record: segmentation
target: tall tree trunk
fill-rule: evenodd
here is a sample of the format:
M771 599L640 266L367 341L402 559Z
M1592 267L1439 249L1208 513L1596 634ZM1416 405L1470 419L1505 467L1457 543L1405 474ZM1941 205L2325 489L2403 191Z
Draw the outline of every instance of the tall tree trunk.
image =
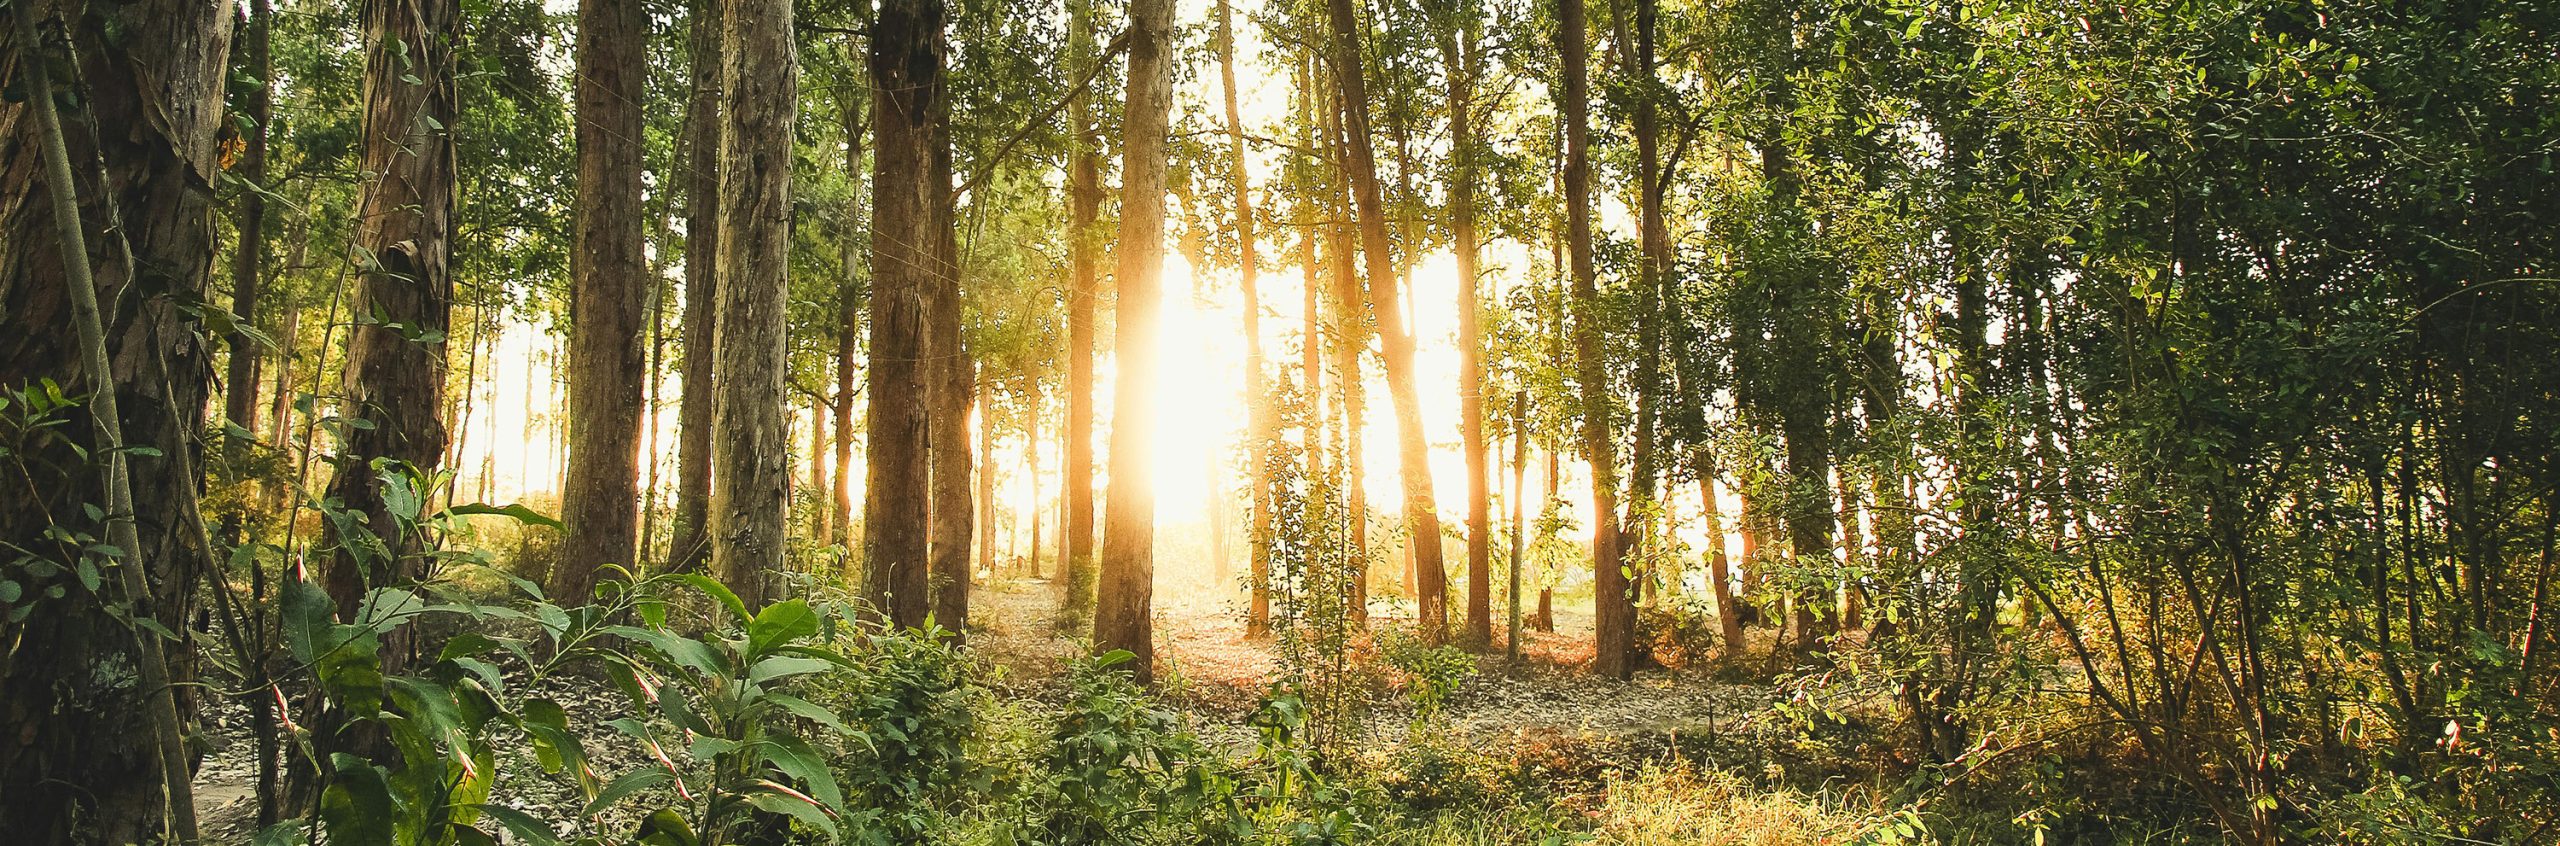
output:
M684 309L681 320L681 388L679 402L675 530L668 553L670 571L691 572L703 570L709 561L709 503L713 475L712 446L715 398L721 204L721 166L725 140L721 54L725 4L719 0L691 0L689 28L690 89L685 120L687 143L683 191L686 199Z
M1592 232L1588 115L1589 108L1587 30L1583 0L1559 0L1558 45L1562 60L1561 108L1565 119L1567 243L1571 266L1575 358L1582 405L1584 452L1592 473L1594 521L1592 546L1595 577L1595 673L1624 680L1632 671L1633 612L1618 530L1617 474L1612 405L1598 306Z
M642 237L643 105L649 20L641 0L580 0L575 84L575 137L578 178L574 200L568 419L570 444L562 511L567 532L548 590L563 602L582 602L592 593L598 567L608 564L634 565L638 538L638 451L644 408L643 309L652 280L646 266Z
M1638 149L1639 261L1636 314L1639 335L1635 377L1636 411L1630 486L1630 528L1620 544L1627 550L1643 550L1664 526L1657 512L1657 484L1660 474L1657 440L1663 395L1662 356L1664 310L1662 302L1671 267L1672 249L1663 207L1666 183L1661 154L1655 50L1657 0L1635 0L1632 68L1635 86L1632 121ZM1657 574L1638 574L1641 584L1651 586ZM1632 607L1625 614L1632 621Z
M989 401L981 411L974 463L977 542L976 546L975 569L995 574L995 529L997 520L995 496L996 478L994 455L995 433L994 423L988 412L992 412L993 404ZM982 383L976 388L982 400L991 396L991 386Z
M1406 523L1415 555L1422 635L1427 642L1438 643L1447 636L1446 579L1439 525L1414 369L1414 339L1407 332L1398 303L1381 191L1377 180L1356 15L1351 0L1329 0L1333 57L1344 113L1348 169L1368 278L1368 301L1380 340L1390 395L1395 405Z
M1370 337L1356 269L1354 225L1342 181L1325 185L1331 222L1326 233L1326 250L1333 281L1334 351L1336 378L1342 390L1337 423L1342 426L1342 481L1351 533L1347 610L1353 625L1366 628L1368 620L1368 513L1363 442L1366 398L1361 359ZM1319 96L1326 104L1319 108L1337 176L1347 170L1347 145L1342 126L1343 108L1338 86L1324 86Z
M832 413L824 395L820 393L811 396L809 406L809 427L807 435L808 473L806 487L819 497L812 503L811 538L820 539L831 535L831 511L823 498L828 479L829 439L828 423Z
M423 472L432 472L442 460L448 429L441 418L447 366L443 337L449 328L452 285L449 271L456 176L453 137L442 128L453 125L457 102L452 49L461 32L457 0L367 0L363 14L367 59L362 172L377 175L365 198L357 244L367 266L352 313L376 316L351 328L346 353L343 415L368 419L374 426L350 429L330 491L350 512L366 515L366 527L387 544L392 560L361 560L339 540L323 580L343 616L353 617L365 589L418 576L423 538L405 537L386 506L372 463L380 458L406 462ZM403 657L386 643L385 668L396 668Z
M921 626L930 606L930 575L932 380L940 375L925 364L931 347L932 299L947 273L940 250L949 218L936 215L952 190L947 178L936 181L943 110L946 8L942 0L893 0L883 3L873 27L869 59L872 84L874 139L868 419L868 467L865 502L866 596L890 623L902 628Z
M840 546L851 543L851 486L853 459L855 395L859 389L858 383L865 304L861 286L862 254L851 236L861 223L864 202L859 192L853 192L847 207L848 231L841 250L842 278L838 290L838 304L834 425L837 435L834 445L834 475L827 490L827 506L832 516L833 531L825 540ZM865 151L866 98L844 97L839 117L845 140L846 154L843 166L848 181L860 182Z
M1070 233L1068 238L1071 285L1067 295L1068 370L1062 467L1062 622L1080 625L1094 608L1095 498L1093 447L1095 406L1094 369L1097 356L1095 310L1102 293L1099 280L1101 236L1098 223L1102 198L1100 141L1088 90L1073 95L1070 112L1072 153L1069 168ZM1093 0L1068 0L1071 54L1086 65L1103 62L1094 45L1098 22Z
M798 70L790 0L736 0L727 5L723 37L726 129L722 184L719 303L716 349L713 463L721 469L712 486L712 563L714 572L753 609L780 597L791 453L785 388L791 171Z
M1450 216L1459 281L1458 338L1460 360L1461 441L1467 467L1467 619L1465 641L1471 648L1486 649L1491 641L1491 564L1490 481L1484 405L1484 352L1480 326L1481 305L1476 214L1476 143L1471 101L1477 73L1475 17L1471 8L1461 11L1466 23L1455 33L1443 36L1442 49L1450 85L1448 100L1452 171L1449 189Z
M1511 459L1512 470L1509 491L1511 509L1508 545L1508 606L1506 652L1511 661L1518 662L1521 652L1522 609L1521 600L1525 562L1525 501L1526 455L1528 451L1527 392L1515 390L1512 420L1514 438Z
M274 14L269 0L250 0L252 15L240 29L244 68L259 80L246 97L244 147L233 173L245 184L238 208L238 241L233 257L233 313L243 329L258 327L263 296L263 265L267 251L265 232L267 176L266 156L273 116L274 71L271 47ZM246 331L232 333L229 339L229 357L225 383L225 417L255 438L260 430L257 404L261 351Z
M1096 649L1131 651L1130 671L1143 683L1153 680L1152 599L1155 497L1152 482L1157 350L1156 342L1165 224L1163 207L1172 87L1172 0L1133 0L1130 4L1129 65L1124 118L1122 207L1116 246L1119 295L1115 360L1117 367L1109 458L1110 469L1094 633Z
M1216 7L1217 41L1240 255L1239 266L1246 353L1245 395L1248 403L1247 452L1251 516L1249 547L1250 602L1246 629L1250 638L1269 633L1270 530L1271 526L1269 454L1277 434L1277 423L1267 395L1260 318L1259 273L1255 211L1246 159L1235 71L1235 50L1231 2L1219 0Z
M23 25L45 16L43 52L73 51L73 61L49 64L76 76L52 81L83 87L76 108L45 118L24 97L40 80L20 59L31 52L21 28L8 53L21 96L0 106L0 385L15 390L52 378L68 396L90 396L86 417L113 409L114 432L80 419L56 429L58 439L34 439L0 492L0 542L69 562L82 554L47 539L54 522L117 541L128 552L107 595L131 598L138 613L177 629L202 574L194 502L212 363L207 349L164 299L132 307L136 267L152 267L169 294L202 296L212 275L215 142L234 21L225 3L29 4L7 10ZM18 622L0 622L0 725L26 727L0 739L0 828L28 843L121 843L194 836L190 788L175 743L186 704L169 682L188 682L182 646L142 641L92 593L73 583L66 598ZM101 468L112 439L160 448L158 457L127 452L123 503ZM79 254L90 269L91 308L76 302L70 263ZM99 323L96 337L65 332L84 311ZM106 506L110 519L74 525L88 503ZM65 248L85 233L113 233L75 252ZM100 312L95 304L121 300L130 307ZM99 672L130 660L127 672ZM23 583L31 599L44 587Z
M1726 656L1739 656L1744 648L1743 617L1739 605L1740 599L1734 585L1731 562L1727 555L1725 536L1712 459L1702 457L1698 463L1698 482L1704 506L1705 522L1709 547L1710 587L1717 609L1719 628Z
M970 546L973 537L972 464L969 418L974 405L977 365L964 345L953 171L949 98L936 96L931 117L932 172L928 200L937 252L928 307L928 354L936 370L927 376L935 417L929 438L933 494L932 513L933 599L938 625L966 637L970 592L972 586Z
M1025 480L1029 488L1027 501L1030 521L1027 563L1030 577L1035 580L1043 578L1042 563L1042 499L1040 489L1040 455L1042 407L1039 382L1036 376L1028 380L1031 385L1026 393L1025 448Z

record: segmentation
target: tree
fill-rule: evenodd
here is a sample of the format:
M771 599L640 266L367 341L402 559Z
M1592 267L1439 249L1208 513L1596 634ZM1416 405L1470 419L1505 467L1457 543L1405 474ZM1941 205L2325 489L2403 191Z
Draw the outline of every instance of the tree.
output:
M580 0L575 82L577 181L573 237L569 380L570 446L562 507L566 536L548 592L564 601L578 601L592 592L598 568L609 563L636 568L639 456L646 364L641 342L647 293L656 286L645 260L642 237L643 105L649 22L640 0Z
M367 423L345 427L330 493L348 512L362 515L373 540L338 536L322 581L343 615L353 616L366 589L420 576L422 540L402 531L383 495L385 461L432 473L442 460L448 431L442 418L446 367L444 339L450 320L455 157L451 127L457 110L452 47L460 32L460 10L453 0L369 0L362 11L366 45L364 172L376 176L360 212L356 259L363 267L353 313L369 316L349 329L341 415ZM386 664L397 666L398 657L387 653Z
M1117 241L1118 297L1115 358L1118 368L1110 443L1110 475L1097 594L1094 639L1097 650L1128 650L1136 658L1127 665L1141 683L1153 680L1152 606L1155 496L1152 487L1157 320L1165 234L1164 200L1172 74L1172 0L1131 0L1128 40L1129 66L1124 117L1122 206Z
M721 165L725 142L721 53L725 4L717 0L692 0L689 15L689 72L691 83L684 122L688 148L683 177L686 208L684 307L682 318L682 382L679 403L678 486L674 534L669 553L671 571L701 571L709 561L709 507L713 470L712 457L721 242Z
M865 514L866 596L891 623L900 627L921 626L930 606L931 450L934 370L925 364L932 347L932 314L936 288L952 275L943 248L950 231L947 140L936 121L947 120L943 99L946 8L940 0L899 0L883 3L873 27L869 60L872 83L874 155L873 173L868 438Z
M1220 0L1216 6L1217 43L1236 220L1246 368L1244 390L1248 406L1246 474L1251 491L1248 636L1266 636L1270 626L1271 471L1269 465L1272 446L1277 437L1277 424L1267 393L1262 342L1255 210L1247 166L1234 67L1235 49L1231 2Z
M1482 340L1477 210L1477 142L1472 99L1481 69L1477 43L1479 22L1474 2L1466 2L1454 8L1454 26L1445 26L1440 41L1448 84L1447 101L1451 150L1449 214L1458 274L1458 342L1461 365L1459 392L1462 449L1467 465L1467 615L1465 639L1470 648L1488 648L1492 632L1491 577L1490 463L1485 425L1485 354Z
M798 77L790 0L742 0L726 5L723 52L726 127L722 168L715 396L711 517L713 571L752 608L780 598L787 501L791 467L785 375L793 130Z
M1342 99L1349 179L1367 272L1367 299L1381 344L1389 391L1396 410L1400 477L1404 490L1406 526L1413 549L1423 637L1434 644L1447 636L1446 572L1441 549L1439 524L1414 373L1414 339L1406 331L1398 297L1372 143L1357 17L1350 0L1330 0L1333 65Z
M1094 385L1096 350L1095 308L1102 294L1099 278L1099 211L1105 193L1101 181L1102 159L1089 88L1072 93L1070 104L1069 202L1071 210L1068 242L1070 286L1067 295L1068 371L1061 475L1063 619L1081 620L1093 609L1095 506L1093 471ZM1093 0L1068 0L1070 52L1077 62L1092 65L1105 61L1094 46L1097 17Z
M34 842L136 842L194 837L194 816L178 734L181 705L159 643L115 615L148 617L178 628L207 562L191 550L204 538L194 502L201 456L193 445L208 397L209 351L175 305L177 298L203 296L212 270L211 186L232 20L225 4L146 2L85 9L13 3L12 57L21 96L0 107L0 163L11 178L0 192L0 365L0 387L59 404L59 397L85 397L97 425L67 421L52 438L28 438L11 463L26 475L0 487L0 538L18 555L41 554L66 570L41 582L22 560L0 570L26 600L55 599L0 625L0 724L26 728L0 747L0 816L13 835ZM47 534L59 527L122 546L121 566ZM56 83L82 86L70 109L34 108L24 93L41 89L53 107ZM93 592L72 579L71 571L110 567L117 589ZM154 268L167 294L141 297L143 267ZM73 76L58 81L27 63L38 56ZM119 441L155 449L99 455ZM133 306L103 312L96 304L121 300ZM123 497L111 477L126 465ZM101 672L131 659L133 672ZM71 286L91 282L89 298ZM30 409L13 400L12 417Z
M1557 42L1563 77L1558 107L1565 123L1564 176L1575 359L1582 407L1583 451L1592 473L1594 519L1592 549L1595 578L1595 673L1624 680L1632 671L1633 610L1619 532L1614 417L1600 315L1592 232L1589 149L1588 36L1583 0L1559 0Z
M259 343L248 330L258 326L264 298L266 193L269 189L266 162L273 118L274 68L271 44L275 17L269 0L251 0L251 15L240 28L239 39L246 69L257 77L241 116L246 125L236 176L248 187L239 195L237 244L233 256L232 312L242 331L234 331L228 340L230 356L225 377L225 418L255 437L259 430L257 401L261 354Z

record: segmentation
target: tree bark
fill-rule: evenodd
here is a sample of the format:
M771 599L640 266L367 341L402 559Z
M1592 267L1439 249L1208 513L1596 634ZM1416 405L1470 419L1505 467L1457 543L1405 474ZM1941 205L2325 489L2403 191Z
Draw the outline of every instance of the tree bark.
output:
M215 144L233 23L227 3L142 2L122 5L40 4L9 13L69 21L70 79L82 88L76 111L59 112L62 164L77 163L72 209L56 208L55 179L44 175L45 124L22 96L0 107L0 333L0 384L18 390L47 377L101 410L113 404L118 433L127 443L156 445L162 456L126 453L129 504L116 509L104 475L78 451L108 448L97 427L73 421L41 448L17 457L25 475L0 486L0 542L74 559L43 534L56 522L105 538L107 526L78 517L91 502L122 513L117 534L132 532L122 590L142 613L179 629L204 565L191 510L212 366L209 352L167 301L156 296L136 307L124 294L145 283L201 297L212 275ZM185 707L156 676L185 678L181 643L154 651L76 582L61 599L18 622L0 624L0 725L30 727L0 739L0 827L28 843L125 843L193 835L185 781L166 779L168 744ZM100 374L68 331L75 312L61 212L77 214L72 233L120 233L85 245L96 302L128 300L127 307L99 314L108 372ZM136 658L164 651L162 666L100 672ZM47 53L60 49L61 27L46 23ZM136 265L166 276L147 283L133 277ZM24 40L12 39L10 63L27 54ZM165 724L135 732L137 715ZM110 209L122 211L121 228L108 226ZM31 601L43 588L22 582ZM33 74L12 68L22 86Z
M1118 368L1110 443L1109 484L1095 621L1095 648L1126 650L1137 656L1125 666L1142 682L1153 681L1152 599L1155 498L1152 483L1157 351L1156 339L1165 228L1164 207L1172 82L1172 0L1131 0L1129 62L1124 118L1122 207L1116 246L1119 295L1115 361Z
M1657 0L1634 0L1633 68L1635 88L1631 120L1638 148L1639 255L1636 314L1639 335L1635 377L1636 415L1631 461L1629 526L1621 544L1627 550L1644 550L1661 522L1657 513L1657 483L1661 472L1657 446L1660 415L1665 387L1662 375L1663 298L1672 260L1672 249L1663 207L1665 182L1661 152L1655 50ZM1651 585L1656 575L1639 574L1640 585ZM1635 613L1631 607L1624 612L1631 622Z
M1366 408L1366 388L1361 359L1370 336L1356 268L1356 238L1342 183L1325 185L1332 222L1326 232L1326 253L1333 280L1334 351L1336 378L1341 391L1337 423L1343 427L1341 476L1350 534L1347 616L1356 627L1365 628L1368 622L1368 583L1369 575L1368 510L1363 440ZM1342 107L1338 89L1330 86L1322 94L1326 104L1320 110L1337 175L1347 169L1347 143L1342 130Z
M678 418L678 483L674 534L670 544L668 569L679 572L700 572L709 560L709 506L712 477L712 441L715 398L721 199L721 168L724 144L723 72L720 63L725 3L720 0L692 0L689 15L690 90L685 121L688 138L683 190L686 198L684 309L681 320L681 383Z
M1093 455L1096 343L1095 308L1102 294L1099 279L1100 234L1098 224L1102 199L1100 143L1088 89L1073 95L1070 112L1072 153L1069 169L1070 230L1068 234L1071 285L1067 295L1068 370L1062 466L1061 516L1062 528L1062 621L1076 626L1086 619L1094 608L1095 494ZM1104 61L1095 50L1095 29L1099 26L1093 0L1069 0L1070 53L1087 65Z
M735 0L727 4L723 42L726 124L722 182L715 382L713 463L722 470L712 481L712 570L751 608L758 608L780 596L791 451L785 382L792 150L798 70L790 0Z
M1406 523L1415 557L1421 633L1427 642L1438 643L1447 636L1446 575L1440 540L1440 530L1414 371L1414 340L1407 332L1399 306L1380 187L1377 180L1356 16L1351 0L1329 0L1333 59L1342 100L1349 176L1368 279L1368 302L1379 335L1390 395L1395 406Z
M937 203L947 202L951 189L946 172L936 170L943 107L947 9L941 0L892 0L881 5L870 48L874 133L871 339L869 356L868 457L865 504L866 596L891 624L905 629L921 625L930 607L930 585L932 380L939 375L928 363L934 290L949 274L940 251L949 218L936 216Z
M360 213L357 260L366 266L352 313L374 316L352 327L346 353L343 415L370 420L372 428L350 428L329 492L351 512L366 515L365 526L388 546L389 559L359 560L343 538L331 538L334 553L322 580L344 616L353 616L365 589L417 577L422 538L405 537L385 505L373 461L391 459L431 473L441 461L448 431L441 417L447 364L442 338L449 328L452 285L449 269L456 175L451 127L457 106L452 48L460 33L460 11L456 0L367 0L363 13L367 52L362 172L377 175ZM402 657L386 644L385 669L397 668Z
M1585 12L1583 0L1559 0L1558 44L1564 76L1559 106L1565 117L1567 242L1571 265L1575 357L1582 404L1584 451L1591 468L1594 497L1593 557L1595 577L1595 673L1612 678L1629 678L1633 640L1632 608L1618 529L1617 475L1612 404L1598 306L1592 230L1588 124L1589 103Z
M863 201L860 192L854 192L847 209L848 225L841 256L843 277L838 287L838 304L834 425L838 435L834 443L834 474L827 491L827 506L832 516L832 532L826 540L841 547L852 543L851 490L855 417L855 394L860 390L857 378L861 363L861 344L865 306L860 277L863 257L852 236L862 222ZM846 145L844 172L849 181L859 182L865 153L867 114L863 106L868 98L843 97L839 117Z
M653 282L646 266L642 239L643 105L649 20L641 0L580 0L575 84L577 184L574 200L568 418L570 427L569 464L561 508L567 532L548 591L562 602L581 603L592 593L598 568L607 564L635 565L638 517L638 464L646 364L640 344L647 293Z

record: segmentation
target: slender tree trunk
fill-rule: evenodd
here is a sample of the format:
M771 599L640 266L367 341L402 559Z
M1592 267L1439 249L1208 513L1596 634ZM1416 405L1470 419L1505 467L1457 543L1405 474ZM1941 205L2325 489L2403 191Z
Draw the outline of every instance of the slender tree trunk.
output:
M1068 370L1062 467L1062 622L1076 627L1089 617L1094 607L1095 495L1093 456L1096 343L1095 308L1102 294L1099 278L1101 239L1098 222L1102 198L1100 141L1089 93L1079 91L1072 99L1070 111L1072 153L1069 169L1070 232L1068 237L1071 284L1068 294ZM1086 64L1103 62L1093 45L1098 22L1093 0L1068 0L1070 23L1070 53Z
M1427 642L1438 643L1447 636L1446 571L1442 554L1439 523L1414 371L1414 339L1408 334L1399 307L1380 186L1377 181L1356 16L1351 0L1331 0L1332 49L1345 120L1349 175L1368 278L1368 301L1381 343L1390 396L1395 406L1407 527L1415 555L1422 633Z
M976 521L978 540L976 548L976 570L995 574L995 530L997 519L995 496L996 478L994 455L995 431L993 420L988 414L993 408L993 403L985 403L981 409L980 422L977 433L977 454L974 461L976 488L974 498L977 510ZM978 395L983 399L991 396L990 387L982 382L978 388Z
M664 405L663 397L666 363L665 325L666 321L666 303L671 287L666 278L667 255L661 248L649 271L649 292L645 309L648 321L646 395L642 406L644 439L642 449L645 462L640 490L640 520L634 569L639 569L649 563L656 554L655 538L659 517L662 482L661 472L664 449L662 428L657 425L659 411ZM671 240L671 214L664 206L656 219L656 243L663 246Z
M1041 390L1037 379L1033 378L1026 393L1025 446L1025 480L1029 488L1027 500L1030 520L1027 562L1030 578L1037 580L1043 578L1042 565L1042 499L1040 489L1039 447L1041 442L1040 424L1042 416Z
M1515 391L1512 420L1514 439L1512 448L1510 500L1508 611L1506 649L1508 658L1515 663L1519 660L1522 623L1521 591L1523 587L1525 512L1525 486L1526 455L1528 450L1527 395L1526 391Z
M826 540L839 546L851 544L852 503L851 493L857 376L861 363L861 344L865 303L861 290L862 254L851 236L863 220L864 199L855 191L846 210L848 226L841 252L843 278L839 285L834 426L838 434L834 444L834 475L827 492L833 530ZM845 97L839 116L846 145L844 172L849 181L859 182L863 168L867 114L863 105L868 98Z
M780 598L790 469L787 398L785 394L791 165L798 77L790 0L734 0L727 5L723 37L726 126L721 201L718 332L716 341L713 463L721 469L712 484L712 564L714 572L753 609Z
M1342 390L1338 423L1343 427L1341 472L1351 532L1348 614L1355 626L1365 628L1368 621L1369 542L1363 442L1366 398L1361 359L1369 337L1356 268L1354 227L1341 181L1326 185L1332 222L1327 231L1327 252L1333 279L1335 329L1333 341L1336 376ZM1338 87L1326 86L1321 95L1327 103L1321 110L1337 176L1347 170L1347 145L1342 126L1342 101Z
M1465 641L1471 648L1486 649L1491 641L1491 564L1490 479L1484 403L1484 352L1480 326L1481 311L1476 212L1476 143L1471 101L1477 72L1475 19L1471 8L1464 11L1466 24L1443 40L1442 46L1450 84L1448 100L1452 169L1449 191L1450 215L1459 280L1458 337L1460 359L1461 441L1468 472L1467 517L1467 621Z
M808 472L807 489L817 496L811 504L811 539L827 538L833 532L830 523L832 511L823 496L828 481L829 435L828 423L833 411L822 393L811 396L809 407L809 428L807 436Z
M1709 546L1710 586L1717 609L1719 628L1727 657L1740 655L1744 648L1743 618L1733 580L1731 562L1725 549L1725 530L1722 522L1714 471L1711 459L1702 458L1699 463L1699 488L1705 507L1705 520Z
M1672 249L1663 206L1666 183L1661 154L1655 50L1657 0L1637 0L1634 4L1633 73L1635 86L1632 121L1638 149L1639 261L1636 314L1639 335L1635 378L1636 414L1630 483L1630 516L1627 536L1620 540L1624 550L1645 550L1654 533L1664 528L1658 515L1657 483L1661 473L1657 444L1663 394L1666 389L1662 375L1663 295L1671 269ZM1636 576L1649 591L1658 575L1648 573ZM1624 614L1632 622L1631 607Z
M1132 0L1130 7L1129 71L1124 119L1122 208L1116 245L1119 294L1115 361L1118 367L1110 445L1110 474L1095 622L1095 648L1128 651L1137 657L1126 666L1142 683L1153 680L1152 599L1155 498L1152 483L1157 351L1156 338L1165 224L1163 207L1172 87L1172 0Z
M668 553L670 571L694 572L704 569L709 562L709 502L713 476L712 441L715 403L715 368L720 274L718 261L721 239L721 165L725 139L721 55L725 4L719 0L691 0L689 28L690 89L685 120L688 146L683 189L686 199L685 277L681 337L683 351L678 419L678 483L674 533Z
M938 374L928 364L934 290L948 274L940 251L949 218L935 211L951 194L947 177L937 183L937 145L944 139L935 122L943 115L946 6L939 0L892 0L881 5L870 45L874 135L869 372L868 447L865 506L866 596L891 623L904 629L921 625L930 607L930 442L933 413L931 383Z
M274 73L271 46L274 13L269 0L250 0L251 16L239 32L247 71L256 75L258 83L247 95L243 149L234 171L244 185L238 209L238 240L233 259L233 313L243 329L259 326L263 291L263 266L267 250L265 232L267 177L266 156L273 114ZM260 430L257 397L262 352L246 331L233 333L228 340L230 354L225 383L225 417L255 438Z
M641 0L580 0L575 82L577 185L573 204L574 216L568 409L570 444L562 511L567 533L548 591L565 602L581 602L592 593L598 567L608 564L634 565L638 539L638 464L646 368L641 341L649 278L642 239L643 107L649 24Z
M1633 639L1632 605L1618 530L1617 471L1611 394L1598 308L1591 216L1588 113L1587 32L1583 0L1559 0L1558 46L1562 59L1562 97L1559 106L1565 117L1567 241L1573 286L1575 355L1583 407L1584 451L1591 468L1594 497L1593 557L1595 576L1595 673L1622 680L1630 676Z
M973 536L972 459L969 419L974 403L977 366L963 342L958 253L948 97L936 97L931 117L932 161L928 201L938 248L928 302L928 352L934 371L927 376L934 416L928 441L932 451L932 589L935 615L938 625L965 636L968 629L969 598L972 585L970 547Z
M1273 483L1268 460L1272 444L1277 437L1277 424L1267 395L1262 344L1255 209L1247 167L1235 71L1235 51L1231 3L1221 0L1216 5L1217 42L1240 253L1239 266L1246 353L1245 393L1248 405L1247 448L1251 517L1249 545L1250 599L1246 633L1251 638L1268 634L1270 624L1270 489Z
M212 178L218 169L215 144L233 23L228 4L151 2L66 8L27 1L6 10L18 22L8 56L18 95L0 107L0 337L0 385L20 387L48 378L87 403L50 439L32 437L0 492L0 543L67 561L81 555L46 535L58 520L127 551L97 593L72 582L67 598L17 622L0 622L0 725L26 727L0 742L0 829L26 843L185 841L195 836L192 796L180 739L188 675L184 643L165 646L108 614L107 601L130 599L133 612L178 630L207 564L192 545L202 534L192 510L212 362L208 350L164 300L121 309L101 309L138 290L135 267L152 267L166 293L201 297L213 274ZM27 91L79 88L72 110L36 109ZM21 60L36 51L70 60L46 65L60 80ZM118 442L158 447L160 456L113 450ZM104 505L104 519L83 519L86 504ZM30 50L29 31L41 26L41 47Z

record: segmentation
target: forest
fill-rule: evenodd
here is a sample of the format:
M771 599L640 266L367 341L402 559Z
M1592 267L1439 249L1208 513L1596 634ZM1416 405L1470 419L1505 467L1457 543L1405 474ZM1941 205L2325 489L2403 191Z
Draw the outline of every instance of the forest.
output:
M2560 595L2560 1L2487 0L0 0L0 842L33 844L1154 846L1868 844L2560 844Z

